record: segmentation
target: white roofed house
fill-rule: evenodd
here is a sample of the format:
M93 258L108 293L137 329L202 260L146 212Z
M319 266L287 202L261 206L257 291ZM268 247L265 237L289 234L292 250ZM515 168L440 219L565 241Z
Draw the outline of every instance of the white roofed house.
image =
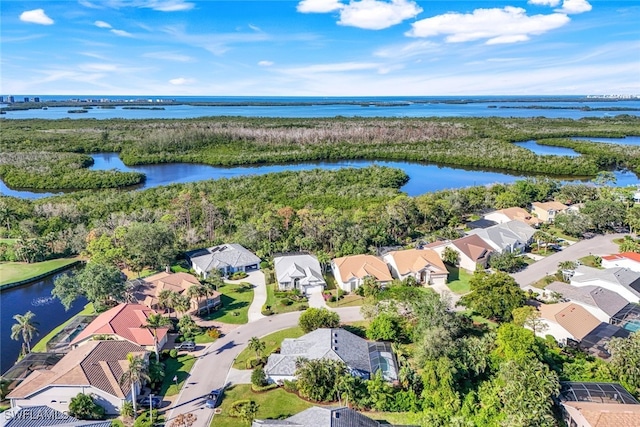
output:
M545 293L550 292L555 292L561 295L563 299L572 302L581 306L603 323L611 323L611 319L630 303L617 293L608 289L597 286L584 286L578 287L562 282L553 282L545 287Z
M375 256L363 254L364 255L355 255L342 257L333 259L331 263L331 267L335 278L340 288L348 292L352 292L361 286L366 277L372 277L378 284L383 286L391 282L393 279L385 262Z
M298 289L304 294L308 294L316 292L322 292L326 285L318 259L312 255L304 253L286 254L274 257L274 268L279 290L291 290Z
M635 272L625 268L617 267L601 270L581 265L576 268L570 282L571 285L580 287L585 286L598 286L615 292L630 302L636 303L640 302L640 273Z
M485 219L493 221L499 224L515 220L525 223L531 226L538 227L543 221L529 213L525 209L518 207L511 207L490 212L484 215Z
M194 251L187 252L185 255L189 263L196 273L207 279L211 271L218 270L224 276L240 271L246 272L258 270L260 267L260 258L239 244L231 243L233 244L224 244L208 248L199 249Z
M476 229L469 231L468 235L476 235L480 237L486 242L490 244L496 252L509 252L518 253L523 252L531 240L536 231L534 228L521 221L513 220L483 229Z

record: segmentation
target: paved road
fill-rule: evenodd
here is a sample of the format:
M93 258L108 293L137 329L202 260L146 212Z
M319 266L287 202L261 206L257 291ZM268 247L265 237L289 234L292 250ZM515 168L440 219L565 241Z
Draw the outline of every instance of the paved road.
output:
M588 240L582 240L560 251L532 264L522 271L517 273L512 274L517 283L524 287L536 282L546 276L556 272L560 262L567 261L574 261L580 258L591 254L601 256L616 253L618 252L618 245L612 241L622 237L626 234L608 234L606 235L600 235Z
M282 329L296 326L301 312L294 312L275 316L265 317L237 328L213 343L199 355L183 388L175 403L167 409L167 426L178 414L191 413L198 415L193 427L209 427L214 410L204 408L204 400L211 389L221 388L226 384L229 371L235 358L246 346L249 339L254 336L261 337ZM335 309L343 322L361 320L360 307L347 307Z

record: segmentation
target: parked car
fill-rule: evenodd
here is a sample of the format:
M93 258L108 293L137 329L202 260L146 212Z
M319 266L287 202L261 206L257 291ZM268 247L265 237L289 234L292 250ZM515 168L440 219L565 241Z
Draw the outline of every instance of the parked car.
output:
M219 390L212 390L207 397L207 398L205 402L205 407L210 409L214 409L217 403L220 392Z
M196 347L195 343L192 341L186 341L176 345L175 348L178 350L193 351L197 348Z
M149 395L138 400L139 405L140 405L146 408L149 408L150 406L155 409L160 408L162 403L162 398L157 396L150 397Z

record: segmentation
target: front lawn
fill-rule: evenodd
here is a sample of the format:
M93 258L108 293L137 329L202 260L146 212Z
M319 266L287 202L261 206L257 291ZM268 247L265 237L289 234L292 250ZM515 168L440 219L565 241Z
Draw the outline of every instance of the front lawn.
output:
M602 260L603 259L599 257L594 255L589 255L578 259L584 265L595 268L599 269L603 269L602 264L601 266Z
M51 332L39 340L32 348L32 352L45 352L47 351L46 347L49 341L56 335L60 332L75 319L76 316L85 315L90 315L96 313L92 303L88 303L83 310L52 330Z
M175 359L170 357L162 361L165 365L165 376L161 386L160 395L163 396L172 396L178 394L189 375L189 373L197 359L193 354L181 354ZM177 378L177 387L174 379L175 375Z
M270 307L272 314L279 314L303 310L309 307L306 298L302 301L292 301L292 299L288 297L276 296L277 288L277 284L273 283L268 285L267 286L267 299L265 304L262 309L263 313L266 307Z
M262 338L259 339L265 343L265 348L264 355L267 356L269 355L279 348L282 342L286 338L297 338L305 334L300 327L293 327L269 334ZM236 358L234 362L233 367L237 369L246 369L246 361L255 356L255 352L246 347Z
M361 413L371 419L379 421L381 425L419 425L418 421L420 414L408 412L363 412Z
M76 258L62 258L35 263L13 262L0 263L0 287L12 283L26 280L45 274L74 263L79 260Z
M491 329L497 328L499 326L498 323L478 315L474 315L472 314L472 310L465 310L460 312L461 314L470 315L474 323L479 324L485 324Z
M356 294L351 293L344 296L340 299L333 302L327 300L327 305L332 308L341 307L345 307L362 306L364 302L365 298L360 296ZM337 296L337 290L332 291L334 296Z
M473 275L469 273L465 270L458 267L446 265L446 267L449 272L447 285L451 291L457 294L464 294L470 292L470 286L469 282Z
M244 384L231 386L224 391L220 407L222 413L214 415L211 425L213 427L236 427L244 424L237 418L227 416L230 407L233 402L246 399L255 401L259 406L256 419L282 419L296 414L315 405L313 403L300 399L297 395L287 392L283 389L279 388L259 393L254 393L251 389L251 385Z
M216 320L220 322L232 324L244 324L248 322L248 310L254 296L254 292L251 284L243 282L239 284L232 284L226 283L218 289L222 294L221 299L223 305L219 309L203 318L207 320Z

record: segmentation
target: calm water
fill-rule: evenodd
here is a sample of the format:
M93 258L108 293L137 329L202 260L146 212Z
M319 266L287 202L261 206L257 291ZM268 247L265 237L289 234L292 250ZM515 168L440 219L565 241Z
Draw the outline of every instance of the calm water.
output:
M605 143L619 144L626 145L636 145L636 146L640 145L640 136L628 136L623 138L606 138L584 137L577 137L571 139L578 140L586 140L594 142Z
M438 190L496 183L509 183L526 177L525 175L509 174L502 172L466 169L426 164L404 162L355 160L351 161L302 163L283 165L272 165L249 167L217 167L206 165L182 163L163 164L128 167L124 165L116 153L93 154L94 164L91 169L100 170L116 169L123 171L136 171L144 173L147 178L145 183L137 188L149 188L176 183L183 183L214 179L227 178L287 171L309 170L318 168L333 170L346 167L363 168L374 164L402 169L409 175L411 180L400 189L411 196L415 196ZM0 192L5 195L27 198L39 198L48 196L53 194L10 189L0 180ZM630 172L616 171L617 185L623 186L639 184L637 177Z
M574 102L566 101L560 102L540 101L540 97L519 102L509 101L507 97L496 100L486 97L477 98L480 102L450 104L441 102L450 98L430 98L424 102L420 99L403 97L393 98L246 98L239 97L225 98L184 98L176 98L183 102L295 102L317 103L333 101L355 102L357 104L307 105L286 106L282 105L258 106L213 106L165 105L163 110L131 110L118 107L111 109L92 108L81 114L70 114L67 110L78 109L67 107L50 107L46 110L38 109L18 111L9 111L1 117L8 119L59 119L63 118L76 119L105 119L118 118L141 119L178 119L216 116L273 117L373 117L537 117L578 119L585 117L609 117L621 114L640 115L640 100L608 102L586 101ZM579 109L558 109L562 107L617 108L633 108L639 111L583 111ZM388 103L384 105L371 105L376 102ZM535 109L525 108L531 106L540 107ZM126 100L130 97L118 97ZM106 97L113 100L117 97Z
M82 310L86 303L84 299L75 302L69 311L65 311L62 304L51 296L51 291L53 287L54 276L28 285L1 291L0 296L0 338L2 336L0 356L0 372L4 373L8 369L14 364L21 350L22 342L9 339L11 332L11 327L15 322L13 318L14 314L24 314L29 310L35 313L35 321L40 323L37 327L39 331L39 335L35 337L31 343L32 346L57 326Z
M529 150L539 155L551 155L566 156L575 157L581 155L570 148L540 145L534 140L529 140L531 141L519 142L513 144Z

